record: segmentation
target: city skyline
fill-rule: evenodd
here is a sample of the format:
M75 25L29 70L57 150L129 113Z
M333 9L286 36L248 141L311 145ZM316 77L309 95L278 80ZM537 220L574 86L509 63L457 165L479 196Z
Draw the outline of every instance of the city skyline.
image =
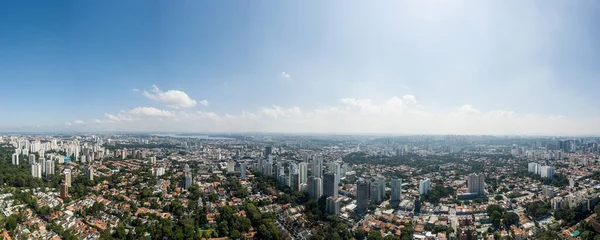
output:
M446 2L386 1L377 3L297 2L239 4L190 2L173 5L156 2L129 1L126 5L112 2L51 4L41 1L36 4L9 2L0 4L0 31L4 33L0 41L0 78L3 84L0 95L9 116L0 121L0 132L86 132L103 131L178 132L234 132L349 134L436 134L544 135L579 136L599 135L600 106L594 90L600 88L597 43L600 36L594 25L599 21L600 6L592 1L565 2L559 1L504 2L498 3L483 1Z

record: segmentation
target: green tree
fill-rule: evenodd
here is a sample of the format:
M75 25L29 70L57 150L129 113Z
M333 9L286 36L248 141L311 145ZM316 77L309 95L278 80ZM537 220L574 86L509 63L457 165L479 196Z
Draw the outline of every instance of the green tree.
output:
M367 237L367 240L383 240L383 238L380 232L381 231L375 230L371 230L373 231L370 231Z

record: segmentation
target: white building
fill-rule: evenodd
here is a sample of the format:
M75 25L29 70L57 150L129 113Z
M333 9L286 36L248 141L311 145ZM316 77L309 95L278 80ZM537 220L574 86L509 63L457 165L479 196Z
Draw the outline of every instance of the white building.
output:
M427 194L429 192L430 188L430 181L427 177L426 179L422 180L419 185L419 194L422 195Z
M542 166L541 168L541 172L540 174L542 178L553 178L555 169L553 168L555 167L546 166Z
M12 155L12 164L15 165L19 165L19 154L15 153L13 154Z

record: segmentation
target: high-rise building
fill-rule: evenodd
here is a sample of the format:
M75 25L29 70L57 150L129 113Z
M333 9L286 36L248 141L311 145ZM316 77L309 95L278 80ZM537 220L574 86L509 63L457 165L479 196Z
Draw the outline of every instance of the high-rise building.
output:
M52 160L46 160L45 168L45 172L46 176L50 175L54 175L55 173L55 162Z
M189 189L191 187L192 183L192 174L190 170L190 168L188 164L185 164L184 168L185 174L185 182L184 187L185 189Z
M550 186L548 186L544 185L546 186L542 186L542 194L544 197L553 198L555 196L555 192L553 188Z
M301 191L301 186L299 174L297 171L296 173L292 174L291 181L291 189L294 191Z
M299 178L300 184L305 184L307 183L308 173L308 165L306 162L302 162L298 164L298 168Z
M71 170L69 169L65 169L64 171L65 179L65 184L68 186L66 187L71 187Z
M532 162L530 163L528 163L528 172L536 174L539 174L539 170L540 166L538 163Z
M398 202L402 200L402 194L401 196L402 190L402 179L392 179L391 182L391 201L394 202Z
M328 197L326 200L326 212L333 215L339 215L340 213L341 203L341 199L336 197Z
M546 166L542 166L541 168L541 172L540 174L542 178L553 178L555 170L554 167Z
M86 166L84 169L84 174L86 178L93 181L94 179L94 168L91 166Z
M383 200L384 194L382 191L382 187L384 188L381 183L380 181L372 181L370 187L370 200L374 201L376 203L381 203Z
M265 149L264 157L267 158L272 154L272 147L270 146L266 146Z
M338 191L339 179L338 179L336 174L331 172L327 172L324 176L323 183L323 195L327 197L332 197L337 198L338 196Z
M241 171L240 178L243 180L247 180L246 171L246 163L244 162L240 164L240 173Z
M308 178L308 192L311 199L318 200L323 194L323 190L322 185L323 187L322 180L323 179L316 177L312 176Z
M31 163L31 172L33 177L36 178L41 178L42 174L41 167L41 165L37 163L33 163L32 165Z
M475 193L479 196L484 196L485 194L485 190L484 192L485 186L485 176L482 174L471 174L467 176L468 192L469 193L475 194Z
M368 207L370 191L370 182L366 180L360 179L356 184L356 203L357 207L356 208L356 212L361 213L363 213Z
M426 179L422 180L419 185L419 194L422 195L427 194L429 192L430 188L430 181L427 177Z
M63 200L67 198L68 196L68 190L69 186L65 183L64 182L60 184L60 198L64 199Z
M12 155L12 164L15 165L19 165L19 154L15 153L13 154Z
M319 156L314 156L313 160L312 171L312 176L314 176L318 178L321 178L323 174L323 159Z
M231 173L234 172L235 162L234 160L229 160L227 166L227 172Z
M29 163L31 164L36 163L36 158L35 154L29 154Z

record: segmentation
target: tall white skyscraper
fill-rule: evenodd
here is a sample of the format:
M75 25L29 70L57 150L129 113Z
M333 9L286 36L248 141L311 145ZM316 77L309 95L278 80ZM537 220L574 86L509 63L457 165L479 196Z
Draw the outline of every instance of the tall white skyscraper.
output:
M471 193L477 193L479 197L480 196L484 196L485 194L484 190L485 188L485 176L482 174L471 174L467 176L468 192Z
M35 154L30 154L29 157L29 163L31 164L36 163L36 158Z
M298 168L299 178L300 184L305 184L307 183L308 165L306 162L302 162L298 164Z
M65 184L69 187L71 187L71 171L70 169L66 169L64 170L65 180Z
M391 201L396 202L401 201L402 197L401 195L402 191L402 179L392 179L391 182Z
M42 174L42 173L41 165L37 163L33 163L35 164L31 164L31 172L33 177L36 178L41 178Z
M323 159L319 156L314 156L312 170L312 175L318 178L322 178L323 172Z
M54 175L55 171L55 162L52 160L46 160L46 164L45 168L46 168L45 172L46 176L50 175Z
M422 195L427 194L429 192L430 188L430 181L427 177L426 179L422 180L419 185L419 194Z
M555 170L554 167L546 166L542 166L541 168L541 172L540 174L542 178L553 178Z
M15 153L13 154L12 155L12 164L15 165L19 165L19 154Z
M227 171L230 173L234 172L235 162L234 160L229 160L227 166Z

